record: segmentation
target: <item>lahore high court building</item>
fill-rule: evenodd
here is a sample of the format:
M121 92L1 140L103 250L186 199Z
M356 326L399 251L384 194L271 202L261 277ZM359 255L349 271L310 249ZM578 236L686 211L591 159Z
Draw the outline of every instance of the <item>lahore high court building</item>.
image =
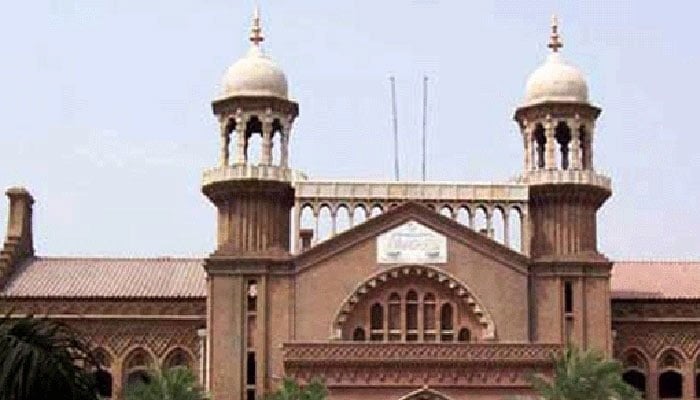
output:
M647 399L700 398L700 262L630 262L609 260L597 248L597 213L612 193L610 178L596 172L593 148L600 108L590 101L584 74L563 59L557 24L553 23L549 42L550 54L528 78L525 95L513 116L521 134L523 161L518 178L500 183L434 182L316 181L291 167L288 150L299 105L289 97L285 73L261 50L262 32L257 11L253 18L249 52L228 68L212 108L219 127L220 147L211 168L203 172L202 193L216 210L217 244L211 255L196 259L160 258L63 258L34 255L32 213L33 196L22 187L6 190L10 205L6 237L0 257L0 311L48 316L68 323L89 338L106 369L98 374L101 395L119 400L128 383L148 379L151 368L184 365L192 369L215 400L255 400L275 389L286 375L303 383L318 377L326 383L331 400L472 400L534 395L527 378L533 373L551 373L553 355L570 342L584 349L597 349L624 364L624 379L644 393ZM327 217L328 231L321 236L319 220ZM260 140L259 154L252 155L251 140Z

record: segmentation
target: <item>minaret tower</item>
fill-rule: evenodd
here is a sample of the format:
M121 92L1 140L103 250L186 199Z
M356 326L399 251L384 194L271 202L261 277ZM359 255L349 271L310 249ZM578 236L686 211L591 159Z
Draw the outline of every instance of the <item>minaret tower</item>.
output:
M563 46L556 17L553 17L549 45L551 52L544 63L531 74L527 82L524 102L516 111L514 117L522 134L525 153L522 181L529 186L529 215L531 228L525 246L533 260L533 339L547 342L570 341L584 347L596 347L608 353L611 348L609 278L611 263L597 250L597 211L611 194L611 184L609 178L595 172L593 160L593 142L595 135L595 124L601 109L589 103L587 82L581 72L563 60L560 51ZM550 329L558 325L562 329Z
M293 180L300 175L289 168L288 146L293 122L298 114L298 104L289 98L286 75L262 50L263 35L257 8L251 21L250 48L245 56L230 66L224 75L221 94L211 103L219 125L220 145L218 166L204 172L202 191L217 208L217 248L205 261L208 289L207 342L206 357L208 365L218 365L216 370L208 369L206 383L213 397L219 400L257 399L265 393L268 380L267 355L269 311L267 307L272 276L291 269L290 242L290 214L294 199ZM261 144L257 150L252 144L256 141ZM234 152L230 151L232 140Z

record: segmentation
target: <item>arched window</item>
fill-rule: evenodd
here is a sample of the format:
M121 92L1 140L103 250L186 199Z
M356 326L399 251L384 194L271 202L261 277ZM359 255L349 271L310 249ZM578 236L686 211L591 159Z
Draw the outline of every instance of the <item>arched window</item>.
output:
M418 341L418 294L413 290L409 290L406 296L406 330L407 328L406 337L407 341Z
M113 380L111 372L112 364L112 358L106 350L99 348L94 351L94 353L96 360L99 365L99 369L95 370L93 374L96 383L96 387L99 395L104 398L111 398L112 396Z
M555 130L555 139L559 146L559 162L558 164L563 171L569 168L569 144L571 140L571 130L567 124L562 121L557 124Z
M450 303L446 303L442 305L440 315L441 337L441 341L452 341L454 337L453 326L454 326L453 319L453 308Z
M683 364L683 358L677 353L675 351L669 350L662 355L659 359L658 371L660 372L658 380L659 399L668 399L683 398L683 377L680 371L682 370Z
M257 116L253 116L246 124L246 128L245 135L246 135L245 150L246 162L250 165L258 165L262 158L262 124Z
M399 294L394 292L390 295L389 300L388 318L389 340L392 341L396 341L401 340L401 298Z
M126 358L124 364L124 372L123 374L126 386L134 385L140 383L148 383L151 379L149 372L154 365L153 359L147 351L141 348L139 348L132 351Z
M105 370L97 370L94 374L95 381L98 395L102 398L111 398L113 389L113 379L111 373Z
M545 169L545 149L546 139L544 127L540 124L537 124L533 133L533 158L536 169Z
M365 336L365 332L363 328L361 327L357 327L353 332L353 341L364 341L366 340Z
M648 371L648 364L646 358L642 353L635 349L629 349L623 359L623 364L625 371L623 374L623 380L642 394L643 397L646 393L646 375Z
M424 335L423 340L427 342L436 340L436 299L434 293L426 293L423 298L424 318Z
M452 208L448 205L444 205L440 210L440 214L448 218L452 219L453 217L453 212Z
M383 322L384 318L383 314L383 309L382 304L376 303L372 305L370 312L370 340L375 341L382 341L384 337Z
M375 204L371 209L370 218L373 218L382 214L383 213L383 209L381 205L379 204Z
M633 387L643 395L645 394L646 390L646 376L642 372L635 370L628 370L623 373L622 377L624 381L628 384Z
M352 226L356 226L366 221L367 219L367 211L363 204L359 204L354 208L352 220Z
M163 367L167 369L180 366L183 367L192 368L192 360L189 354L184 350L179 348L175 348L166 356Z
M462 328L459 330L458 337L458 341L463 342L469 342L471 337L470 330L467 328Z
M659 375L659 399L679 399L683 397L683 376L678 372L673 370L669 370Z

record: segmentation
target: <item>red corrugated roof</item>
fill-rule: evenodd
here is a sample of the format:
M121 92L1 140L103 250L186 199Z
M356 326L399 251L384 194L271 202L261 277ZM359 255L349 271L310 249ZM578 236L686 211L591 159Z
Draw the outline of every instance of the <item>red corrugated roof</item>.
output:
M12 297L77 297L100 298L130 298L134 297L163 298L201 298L206 297L205 273L202 259L155 258L68 258L36 257L19 266L7 283L0 291L0 295Z
M611 280L612 298L617 299L689 299L700 298L700 262L648 261L622 261L614 263Z
M63 298L67 297L100 298L206 298L206 279L202 259L164 258L70 258L36 257L20 265L0 291L0 295L12 297L42 297ZM612 298L617 299L700 299L700 262L623 261L614 263L611 280Z

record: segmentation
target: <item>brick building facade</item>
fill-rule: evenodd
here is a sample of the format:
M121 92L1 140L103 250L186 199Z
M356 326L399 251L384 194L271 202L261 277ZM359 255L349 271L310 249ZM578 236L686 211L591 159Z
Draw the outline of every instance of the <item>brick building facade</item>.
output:
M524 167L517 179L503 183L315 181L289 166L288 145L299 105L288 97L286 76L261 50L262 34L257 13L253 20L250 51L226 71L220 96L212 102L221 140L218 165L204 172L202 191L217 210L217 244L212 254L200 259L155 258L151 259L63 258L35 256L32 229L32 196L21 187L7 190L10 203L7 234L0 258L0 307L5 313L45 315L68 322L92 341L107 370L100 378L102 394L119 399L127 383L148 378L151 366L188 365L217 400L252 400L275 388L286 375L305 381L318 376L328 385L331 399L493 399L532 394L526 378L531 372L549 372L552 356L568 342L618 358L625 365L625 378L651 398L700 398L700 263L611 261L597 250L597 212L612 192L610 179L596 171L593 160L594 127L601 110L590 102L584 74L563 60L556 22L552 27L549 57L529 78L524 101L513 115L522 135ZM250 143L257 136L262 142L258 162L253 162Z

